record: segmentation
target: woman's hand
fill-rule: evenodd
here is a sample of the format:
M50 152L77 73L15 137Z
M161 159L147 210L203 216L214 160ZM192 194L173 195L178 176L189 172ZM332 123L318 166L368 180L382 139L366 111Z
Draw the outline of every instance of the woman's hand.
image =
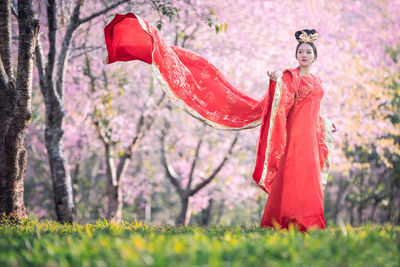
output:
M333 130L332 131L333 133L337 131L337 129L334 123L332 123Z
M275 71L269 71L268 69L267 74L268 75L270 80L277 81L277 80L280 75Z

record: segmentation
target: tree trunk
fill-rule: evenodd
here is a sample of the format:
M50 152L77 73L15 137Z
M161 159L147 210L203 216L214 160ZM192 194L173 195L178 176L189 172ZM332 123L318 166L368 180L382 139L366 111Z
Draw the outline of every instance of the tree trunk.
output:
M57 122L54 123L52 120L53 116L51 112L46 112L46 120L51 121L46 124L45 135L45 141L47 150L53 184L53 190L56 212L59 222L73 222L75 215L75 207L73 201L73 196L70 172L67 160L65 159L62 138L63 132L59 126L56 126Z
M49 48L47 61L46 65L40 39L38 41L36 47L36 61L39 75L40 87L42 93L44 97L46 124L44 136L53 185L53 195L57 217L57 220L62 223L69 223L73 222L75 215L75 208L73 200L73 193L70 173L68 163L64 153L64 148L62 138L64 133L62 129L64 114L62 105L63 101L63 92L60 91L63 87L59 81L63 81L63 72L59 70L59 74L57 78L57 82L54 81L53 75L56 62L56 37L57 29L56 2L53 0L48 0L47 5L48 32ZM64 46L60 54L67 54L68 46L64 48L65 44L69 44L69 40L64 40ZM64 66L66 57L63 58L59 56L58 64ZM77 10L74 9L74 16ZM68 23L71 25L74 21ZM68 29L67 33L72 31ZM56 90L56 82L58 86Z
M207 207L201 211L200 216L200 225L203 226L208 226L210 224L211 220L211 214L213 203L213 199L210 199Z
M373 223L375 219L374 220L376 209L380 201L380 200L375 199L374 202L371 212L370 217L370 219Z
M393 181L393 177L392 179L391 177L389 185L390 184L389 194L388 209L387 216L386 220L393 223L394 221L393 211L394 197L394 193L395 187Z
M121 186L111 184L109 179L108 178L107 194L108 200L108 204L106 216L109 220L111 220L115 222L120 222L122 218L122 208L123 204L122 199L122 191Z
M122 218L122 196L121 179L117 178L116 170L114 162L114 147L108 143L105 144L106 156L106 165L108 181L107 191L108 205L106 214L106 218L112 220L116 222L120 222Z
M39 72L41 90L45 100L46 110L46 121L45 140L53 183L55 204L57 216L59 222L73 222L75 215L75 207L73 201L73 193L69 168L67 160L64 154L64 148L62 140L63 134L62 128L64 115L63 109L64 93L64 82L65 74L68 64L69 49L74 33L79 26L103 14L128 1L129 0L121 0L85 18L80 18L81 8L84 2L83 0L75 1L67 27L64 33L60 53L56 54L56 40L58 28L57 23L57 6L55 0L47 0L48 38L48 55L47 63L45 66L44 55L39 41L36 48L38 72ZM57 66L56 76L54 75L56 62ZM57 54L58 60L55 59Z
M220 224L221 219L224 211L225 209L225 200L223 200L219 206L217 215L216 224Z
M24 137L26 128L31 117L31 101L32 69L35 45L39 27L39 23L34 17L32 1L19 1L18 20L19 31L18 42L18 50L17 77L16 82L13 78L11 63L11 10L10 1L0 0L0 54L1 58L0 63L0 217L5 214L7 216L18 219L26 215L24 203L24 183L26 164L26 150L24 144Z
M145 209L145 221L150 222L151 220L151 215L152 197L152 187L147 178L146 180L146 184L145 201L146 202Z
M97 175L101 160L94 156L93 158L94 164L93 162L93 167L91 167L90 171L87 172L86 177L88 177L89 181L89 185L87 188L87 190L84 195L84 200L83 202L86 207L83 218L84 218L89 221L92 219L92 213L93 207L92 209L91 201L95 192L96 186L95 188Z
M191 209L192 197L188 196L186 196L181 198L181 210L178 216L176 221L176 225L185 225L185 226L189 224L191 216Z
M354 206L355 206L354 202L351 202L350 209L350 223L353 227L354 225Z
M346 191L348 186L348 182L346 182L343 178L339 178L341 179L338 182L338 190L337 195L334 206L333 211L333 215L334 223L337 224L338 224L338 217L340 210L341 205L343 197Z
M360 192L360 202L359 200L357 211L358 215L358 219L359 225L361 225L363 221L363 213L365 197L364 194L364 169L361 169L360 180L359 188Z

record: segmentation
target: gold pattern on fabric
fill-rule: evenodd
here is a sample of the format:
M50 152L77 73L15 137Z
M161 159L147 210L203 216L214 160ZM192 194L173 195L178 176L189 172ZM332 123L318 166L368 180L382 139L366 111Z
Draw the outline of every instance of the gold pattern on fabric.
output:
M310 92L311 93L313 89L312 87L304 87L300 89L298 93L296 98L295 99L295 104L297 104L302 101L309 96Z
M294 104L298 104L308 97L314 89L316 86L315 82L319 82L319 79L315 79L311 76L304 76L304 75L300 77L299 82L299 87L295 95Z
M262 175L258 185L265 187L265 181L267 174L268 171L270 172L270 175L274 175L274 171L272 170L268 170L268 163L269 159L269 156L271 148L271 136L273 131L274 125L274 123L280 104L282 92L282 79L283 78L279 77L276 82L274 96L272 103L270 120L268 134L266 151L265 152L265 157Z
M154 62L152 65L152 70L153 74L159 82L163 90L169 98L171 102L172 102L180 108L186 112L193 117L214 128L222 130L237 130L248 129L256 127L260 125L262 121L262 118L259 119L250 123L245 126L240 128L230 127L219 124L207 119L202 116L196 111L188 105L179 97L171 89L169 85L165 80L159 70L157 65ZM216 115L211 113L209 115L211 118Z
M198 107L206 107L208 103L200 99L194 92L192 87L186 82L188 77L191 75L190 70L185 67L173 50L166 42L163 38L159 38L156 32L153 36L153 32L157 31L137 16L141 26L144 30L152 36L153 40L156 38L159 43L153 41L152 59L152 70L153 74L160 84L163 90L173 103L193 117L214 128L224 130L238 130L254 128L260 125L262 121L262 117L249 116L249 118L254 120L249 122L242 127L232 127L220 124L215 121L224 115L217 111L213 112L207 111L207 118L199 113L192 107L185 103L185 99L190 99L195 101ZM160 68L155 61L155 53L159 54L164 50L164 62L169 68L166 72L161 73ZM215 101L216 96L205 87L196 83L192 86L195 86L206 93L206 98L209 103ZM201 75L209 79L212 76L207 72L205 72ZM186 54L190 54L192 59L199 59L201 58L188 52ZM238 122L238 118L233 116L229 121ZM237 100L233 97L229 97L230 102L234 102ZM171 85L175 88L179 88L179 90L172 90ZM172 83L170 86L169 81Z

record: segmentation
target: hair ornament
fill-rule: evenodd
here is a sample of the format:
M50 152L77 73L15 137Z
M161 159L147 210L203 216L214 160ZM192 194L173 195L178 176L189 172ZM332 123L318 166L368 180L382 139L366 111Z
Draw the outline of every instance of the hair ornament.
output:
M317 33L314 29L312 32L314 33L307 33L303 30L297 39L300 42L313 42L317 41L318 37L318 31Z

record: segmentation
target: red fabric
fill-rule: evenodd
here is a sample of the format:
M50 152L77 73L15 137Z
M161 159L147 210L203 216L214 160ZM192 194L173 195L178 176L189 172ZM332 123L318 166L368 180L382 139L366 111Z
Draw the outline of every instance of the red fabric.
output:
M257 185L259 183L262 175L263 167L265 159L265 153L267 144L268 143L264 141L267 140L268 132L268 127L270 124L272 101L274 97L276 82L271 80L267 93L266 102L264 109L263 118L262 123L260 129L260 134L258 139L257 150L257 158L255 166L253 173L253 178ZM264 191L268 192L265 187L261 187Z
M281 82L270 82L268 90L263 99L256 100L244 94L229 82L222 72L199 55L181 48L168 45L156 29L136 15L130 13L125 15L118 15L105 27L105 37L110 63L118 61L140 60L152 65L153 72L165 91L172 101L194 117L216 128L231 130L236 130L255 127L261 124L260 135L257 146L257 160L253 175L254 181L265 191L270 194L261 223L261 227L273 227L275 222L279 227L287 228L291 222L302 231L314 227L324 229L323 202L320 171L327 157L327 147L324 140L324 130L319 115L319 104L323 94L320 80L315 77L299 77L299 68L285 71Z
M312 76L299 76L298 69L291 71L292 84L299 84L299 88L288 88L294 93L289 95L296 95L292 102L290 99L287 103L293 102L293 105L288 112L286 125L287 135L285 150L278 169L276 178L273 182L261 223L261 227L274 227L288 228L290 224L302 231L312 228L325 229L324 212L323 193L321 189L321 167L319 155L318 137L322 130L319 117L320 101L324 93L319 79Z
M130 13L125 15L116 14L115 18L104 28L105 40L108 51L108 63L112 63L118 61L123 61L140 60L150 64L152 63L152 58L151 54L152 48L152 38L147 32L143 30L134 14Z
M285 151L286 141L286 122L288 113L293 104L294 98L292 72L296 70L287 70L283 73L282 80L282 84L280 90L278 90L276 82L270 82L269 91L272 94L265 108L265 112L261 126L257 154L257 160L253 174L253 178L258 185L266 192L270 194L272 182L275 180L282 157ZM274 100L277 104L275 114L273 114L274 106ZM262 180L263 172L265 172L265 181ZM268 138L270 139L270 143L268 145ZM268 167L266 168L265 163Z
M146 28L144 29L136 15L130 13L126 15L117 15L105 28L105 37L109 58L109 63L138 59L147 63L152 63L153 69L164 89L171 98L191 115L217 128L234 130L259 126L263 112L264 100L256 100L244 94L234 86L229 81L219 70L202 57L190 51L181 48L168 45L157 30L145 21L142 20Z

